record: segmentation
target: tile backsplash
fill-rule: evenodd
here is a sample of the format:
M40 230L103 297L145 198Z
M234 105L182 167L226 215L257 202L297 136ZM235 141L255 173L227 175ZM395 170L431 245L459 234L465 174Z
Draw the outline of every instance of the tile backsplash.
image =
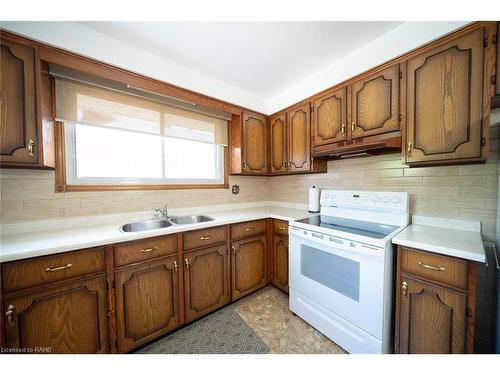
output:
M496 232L499 159L498 155L500 126L491 127L490 156L485 164L415 168L410 169L402 163L400 154L394 154L332 161L328 161L328 173L272 177L230 176L230 184L240 184L240 195L233 195L229 189L104 192L76 192L54 193L54 171L0 169L0 222L5 223L43 219L104 214L113 214L137 211L151 210L168 202L170 208L181 208L238 203L272 201L307 203L308 188L313 185L323 188L392 191L405 191L410 193L411 212L415 214L482 221L482 232L489 240L494 240Z

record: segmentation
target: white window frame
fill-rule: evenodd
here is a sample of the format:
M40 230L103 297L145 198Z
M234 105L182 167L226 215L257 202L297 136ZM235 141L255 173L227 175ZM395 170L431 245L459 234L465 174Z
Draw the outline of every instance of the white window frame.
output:
M216 147L216 170L219 178L214 179L205 179L187 178L183 179L161 178L118 178L88 177L78 178L76 168L76 128L74 123L64 123L65 162L66 182L67 185L107 185L114 186L141 185L197 185L225 185L226 168L225 163L225 146L220 145ZM165 144L162 141L162 155L164 152L164 148ZM162 156L162 163L164 164L165 160ZM118 131L125 131L127 130L114 129ZM162 173L166 170L163 165Z

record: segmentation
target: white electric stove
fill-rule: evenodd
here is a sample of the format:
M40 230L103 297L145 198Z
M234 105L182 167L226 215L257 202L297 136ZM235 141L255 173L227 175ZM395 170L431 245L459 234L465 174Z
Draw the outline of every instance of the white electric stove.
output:
M321 209L319 215L300 220L290 222L289 250L290 309L295 313L350 353L387 353L391 351L390 336L392 301L393 256L391 238L405 228L409 222L408 194L403 192L381 192L322 190L320 199Z

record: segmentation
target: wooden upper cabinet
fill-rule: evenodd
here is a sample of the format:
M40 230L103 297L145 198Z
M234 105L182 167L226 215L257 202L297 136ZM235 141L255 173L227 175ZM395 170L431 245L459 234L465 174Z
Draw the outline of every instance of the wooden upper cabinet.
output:
M483 94L488 95L488 89L483 90L483 58L484 28L480 28L466 35L416 56L407 61L407 117L406 162L409 164L447 163L455 161L476 161L486 157L486 150L482 151L483 133Z
M156 338L177 327L180 323L178 289L178 272L177 255L168 258L129 268L116 272L115 276L118 352L127 352Z
M291 109L288 113L288 150L289 160L288 167L290 172L305 171L311 171L311 141L310 117L311 113L310 103L308 103Z
M285 112L276 116L271 117L269 121L270 127L270 141L271 145L270 149L271 153L270 162L270 167L271 173L286 173L288 168L287 144L287 117Z
M313 139L313 145L316 146L333 143L347 139L347 89L344 87L327 94L319 98L314 101L314 107L312 115Z
M11 311L10 317L5 319L6 345L10 348L51 349L51 353L65 353L82 354L109 353L106 280L105 276L99 276L87 280L70 283L62 287L44 289L40 291L6 298L4 304L6 311Z
M350 130L352 139L396 131L400 129L399 120L399 82L400 78L399 73L399 64L396 64L378 73L374 74L355 82L350 86L351 92L351 119Z
M400 310L399 345L398 352L404 354L433 354L464 353L466 346L466 309L467 294L450 289L441 287L406 276L401 277L402 288L400 299Z
M184 255L184 284L186 319L188 322L198 318L224 305L229 301L228 276L228 252L226 244L224 244L204 249L190 252Z
M267 283L267 239L264 234L263 236L253 237L244 240L236 241L231 243L232 255L232 282L232 297L234 301L266 285Z
M266 118L255 114L243 113L242 124L242 155L243 173L255 173L259 174L263 173L267 173L267 129Z
M0 103L1 107L0 124L0 162L5 163L15 163L36 164L38 157L37 113L36 106L35 49L32 47L1 38L0 84Z

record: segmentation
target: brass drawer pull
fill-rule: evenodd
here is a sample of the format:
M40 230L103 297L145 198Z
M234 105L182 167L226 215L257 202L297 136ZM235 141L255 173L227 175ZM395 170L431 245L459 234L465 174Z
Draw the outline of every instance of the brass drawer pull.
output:
M14 306L11 304L7 307L7 312L6 310L5 315L7 320L7 324L10 326L14 326L15 323L14 322L12 315L14 310Z
M428 265L424 263L419 261L418 264L418 266L429 269L442 272L446 270L444 267L438 267L430 265Z
M27 148L29 158L30 157L34 157L34 142L31 138L30 140L29 138Z
M342 124L341 131L342 135L345 136L346 134L346 125L344 124Z
M250 227L252 228L246 228L245 231L252 231L256 228Z
M45 272L55 272L71 268L74 265L70 264L66 264L68 265L52 268L49 267L45 269Z
M152 252L158 250L158 248L156 247L151 247L153 248L149 248L143 249L142 248L141 253L147 253Z
M352 122L351 127L351 132L354 133L356 129L356 123L354 122Z
M401 288L402 290L402 295L403 297L407 297L407 295L408 285L406 281L403 281Z
M279 230L284 230L282 231L286 230L286 227L278 227Z
M407 147L407 157L410 158L411 158L412 154L412 142L408 142Z
M210 235L207 235L205 236L200 237L200 240L208 240L214 237Z

